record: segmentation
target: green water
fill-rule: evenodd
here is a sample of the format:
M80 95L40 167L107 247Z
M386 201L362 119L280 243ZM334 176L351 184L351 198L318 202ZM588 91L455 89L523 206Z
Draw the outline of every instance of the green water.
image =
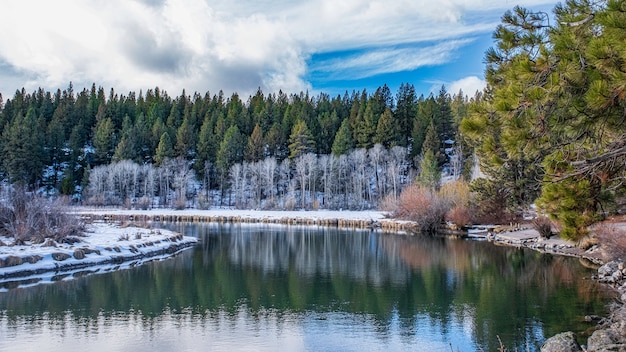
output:
M588 278L592 272L575 259L541 254L531 251L495 246L489 243L445 238L383 234L378 232L261 225L165 224L169 227L201 239L196 247L168 260L146 264L132 269L0 292L0 351L54 351L73 350L96 351L471 351L495 351L500 345L498 337L509 351L536 351L547 337L569 329L582 334L593 326L583 321L584 314L605 314L606 293Z

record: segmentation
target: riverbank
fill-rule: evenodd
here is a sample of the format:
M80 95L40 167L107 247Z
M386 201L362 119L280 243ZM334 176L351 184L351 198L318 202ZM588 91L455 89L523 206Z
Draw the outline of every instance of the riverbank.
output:
M112 271L137 266L149 261L165 259L195 244L198 239L166 230L156 230L137 227L125 227L99 222L95 222L88 225L84 236L78 238L79 242L71 243L58 243L51 240L37 244L28 242L21 245L8 245L14 241L10 238L0 237L0 256L0 292L13 288L52 282L76 277L92 273Z
M414 222L390 218L388 213L380 211L341 211L329 210L307 211L271 211L220 209L203 210L191 209L181 210L163 209L141 210L128 210L116 208L95 208L79 207L72 209L74 213L93 221L149 223L147 222L211 222L234 223L265 223L293 225L331 226L341 228L369 228L392 232L411 232L415 226ZM532 228L483 226L468 230L446 229L442 232L458 236L491 241L498 245L529 248L540 252L577 257L586 259L598 266L603 264L601 253L593 250L589 251L579 248L574 242L561 239L554 235L549 239L542 238L538 232Z

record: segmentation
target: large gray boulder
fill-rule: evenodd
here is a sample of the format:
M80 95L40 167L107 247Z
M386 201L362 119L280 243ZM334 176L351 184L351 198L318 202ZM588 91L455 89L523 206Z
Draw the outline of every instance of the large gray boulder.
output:
M546 340L539 351L544 352L578 352L583 350L576 340L575 334L570 331L568 332L560 333Z
M619 338L614 330L610 329L595 330L592 335L588 339L587 352L597 352L620 351L626 351L626 346L620 343Z

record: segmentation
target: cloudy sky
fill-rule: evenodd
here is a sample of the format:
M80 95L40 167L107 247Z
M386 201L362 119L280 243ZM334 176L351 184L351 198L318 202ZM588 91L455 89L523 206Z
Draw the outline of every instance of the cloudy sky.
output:
M288 93L305 91L336 94L365 88L371 91L386 83L394 93L401 82L413 83L419 93L428 93L444 84L451 93L461 88L467 93L483 88L483 53L491 44L491 35L502 14L516 5L549 12L556 0L214 0L3 0L0 9L0 91L6 99L23 86L30 92L39 87L51 90L65 89L72 80L76 91L95 84L123 94L159 86L174 97L185 89L188 94L195 92L237 92L246 97L260 88L267 93L282 90Z

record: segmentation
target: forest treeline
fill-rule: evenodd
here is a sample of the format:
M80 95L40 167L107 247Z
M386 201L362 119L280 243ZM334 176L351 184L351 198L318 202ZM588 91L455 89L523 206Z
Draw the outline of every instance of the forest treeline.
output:
M385 84L371 94L365 90L332 97L326 94L264 94L260 89L244 101L235 93L226 98L223 93L171 96L157 88L121 96L111 89L107 97L104 88L94 85L75 94L71 82L66 90L51 92L41 89L28 93L22 89L0 106L0 128L2 132L2 175L11 183L21 183L32 189L44 189L52 193L82 196L82 201L102 205L201 207L212 205L265 208L308 208L321 206L335 208L372 208L387 194L397 195L404 185L412 183L420 164L429 168L431 182L438 183L441 171L461 173L461 154L450 161L461 119L466 115L468 101L462 92L451 96L442 85L437 95L418 96L412 84L402 84L394 95Z
M107 96L103 88L94 85L75 94L71 83L66 90L25 92L23 88L3 104L0 96L1 170L4 180L69 195L78 195L95 204L126 204L130 206L198 206L223 205L260 208L371 208L397 196L405 213L432 207L434 194L406 187L416 183L425 189L437 190L442 175L467 176L475 154L486 177L471 182L471 201L455 205L459 219L468 214L490 215L498 222L516 221L532 205L555 221L554 228L567 238L578 239L587 234L589 225L626 209L626 0L569 0L554 6L553 15L517 7L505 13L493 36L495 45L485 53L486 88L469 99L461 92L450 95L443 86L437 94L418 95L412 84L402 84L394 95L385 84L373 92L355 91L338 96L257 92L244 100L236 94L183 94L173 98L158 88L120 96L112 88Z

